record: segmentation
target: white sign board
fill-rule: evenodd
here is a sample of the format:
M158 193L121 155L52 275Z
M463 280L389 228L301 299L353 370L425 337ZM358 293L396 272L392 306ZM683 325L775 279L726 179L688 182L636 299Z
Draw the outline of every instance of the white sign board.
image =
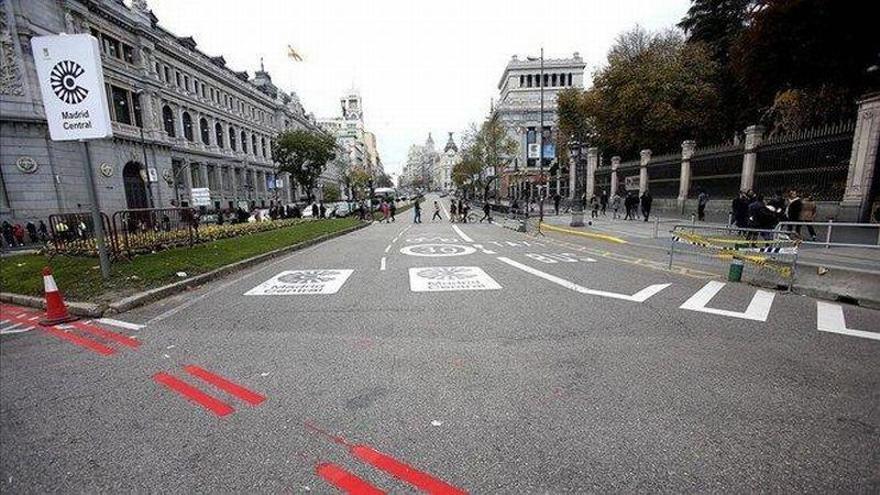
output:
M528 158L531 159L535 159L540 158L540 148L539 144L535 143L531 143L529 144L528 145Z
M629 176L625 177L624 183L626 190L635 190L639 189L640 185L640 176L636 175L637 176Z
M259 295L294 295L317 294L335 294L347 280L354 270L343 269L335 270L323 269L316 269L312 270L295 270L281 272L269 280L255 287L244 294L248 296Z
M149 182L154 183L158 182L158 173L156 168L149 168L148 170L148 174Z
M210 192L209 188L191 188L191 200L193 206L210 206L211 202Z
M112 137L112 130L101 62L99 45L97 39L88 34L40 36L31 39L34 61L51 139L57 141L95 139Z
M455 291L478 290L496 290L501 289L500 285L480 268L471 266L458 266L456 267L425 267L409 269L410 285L411 291L418 292Z

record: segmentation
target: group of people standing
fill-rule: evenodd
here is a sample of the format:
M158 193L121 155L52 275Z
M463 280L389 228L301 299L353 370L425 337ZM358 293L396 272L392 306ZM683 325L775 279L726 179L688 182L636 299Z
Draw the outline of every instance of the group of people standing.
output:
M816 220L817 204L809 194L802 194L794 189L785 194L778 190L768 198L751 190L747 191L741 191L731 204L731 212L733 223L740 228L772 230L782 221L805 222L812 222ZM812 241L816 238L815 230L812 225L806 225ZM799 235L802 229L800 225L793 227ZM788 230L793 230L791 225Z
M20 223L11 224L7 221L3 221L2 226L2 238L6 246L11 247L20 247L29 244L43 243L48 242L50 237L46 223L41 219L38 225L29 220L23 227Z

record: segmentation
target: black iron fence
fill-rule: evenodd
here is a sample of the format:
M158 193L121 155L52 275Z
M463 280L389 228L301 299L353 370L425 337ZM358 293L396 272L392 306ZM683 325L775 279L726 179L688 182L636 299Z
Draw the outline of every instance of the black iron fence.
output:
M648 189L654 198L662 199L666 198L673 199L678 198L681 179L680 175L681 167L681 153L673 153L652 158L648 167Z
M49 227L54 252L75 255L94 255L97 251L93 219L91 213L80 213L53 214L48 217ZM101 213L105 240L109 250L114 254L118 254L117 243L111 221L106 214Z
M691 160L691 180L689 186L688 197L696 197L700 191L704 191L716 198L734 198L739 192L741 185L743 158L743 146L738 143L727 143L719 145L701 148L696 150Z
M198 232L199 220L194 211L188 208L161 208L159 209L144 209L122 210L115 212L112 217L114 236L118 241L117 250L131 256L138 252L182 246L192 246L198 239Z

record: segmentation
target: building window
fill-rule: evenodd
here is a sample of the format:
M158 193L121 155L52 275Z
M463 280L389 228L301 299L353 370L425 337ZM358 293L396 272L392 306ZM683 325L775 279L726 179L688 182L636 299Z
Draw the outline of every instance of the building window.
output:
M519 78L519 86L522 87L524 86L525 77L524 75L520 75Z
M140 96L131 92L131 98L132 104L131 108L133 109L134 117L134 122L137 127L143 127L142 112L141 107Z
M558 82L557 79L557 73L556 75L555 73L551 75L551 84L549 85L556 87Z
M186 91L190 91L190 84L188 75L184 75L184 88Z
M181 75L179 71L176 71L175 73L176 85L177 87L181 87Z
M155 64L155 71L157 75L157 76L161 81L162 76L161 67L159 63L157 61Z
M105 34L102 34L102 44L103 52L109 56L117 59L121 58L120 42L114 38L109 36Z
M264 137L262 138L261 139L261 154L265 159L266 155L266 141Z
M167 135L171 137L175 137L176 135L174 123L174 118L172 109L168 105L164 105L162 110L163 120L164 129Z
M163 68L164 76L164 81L167 83L171 82L170 81L170 70L168 66L164 66Z
M191 179L191 183L193 188L198 188L203 187L202 181L202 177L200 171L200 165L194 163L190 165Z
M568 86L572 86L573 85L572 80L572 73L568 73L567 77L568 79Z
M194 140L192 118L188 112L183 112L182 118L183 124L184 137L191 142Z
M254 156L257 156L257 139L256 135L252 134L251 137L251 149Z
M134 55L134 48L131 46L126 44L122 44L122 50L123 58L127 63L131 64L135 64Z
M544 74L543 77L542 86L547 87L549 84L549 74Z
M215 137L217 145L222 149L224 146L223 133L223 129L221 124L216 122L215 127Z
M229 137L230 147L232 151L236 151L237 149L236 134L234 128L230 126L229 129Z
M126 90L115 86L111 86L111 94L113 114L113 120L125 124L131 125L132 122L131 113L129 106L129 92Z
M210 145L210 133L208 123L205 118L201 118L199 122L200 127L200 131L201 141L206 145Z
M241 131L240 135L241 139L242 150L244 153L248 153L248 144L245 132Z

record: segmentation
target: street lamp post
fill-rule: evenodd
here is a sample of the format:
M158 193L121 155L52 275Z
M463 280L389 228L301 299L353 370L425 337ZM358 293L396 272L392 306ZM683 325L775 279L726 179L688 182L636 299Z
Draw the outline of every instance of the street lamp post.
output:
M540 114L539 169L539 184L538 188L539 210L539 222L543 222L543 198L541 192L541 188L543 181L544 138L544 52L543 47L541 47L540 56L540 77L539 81L540 85Z

